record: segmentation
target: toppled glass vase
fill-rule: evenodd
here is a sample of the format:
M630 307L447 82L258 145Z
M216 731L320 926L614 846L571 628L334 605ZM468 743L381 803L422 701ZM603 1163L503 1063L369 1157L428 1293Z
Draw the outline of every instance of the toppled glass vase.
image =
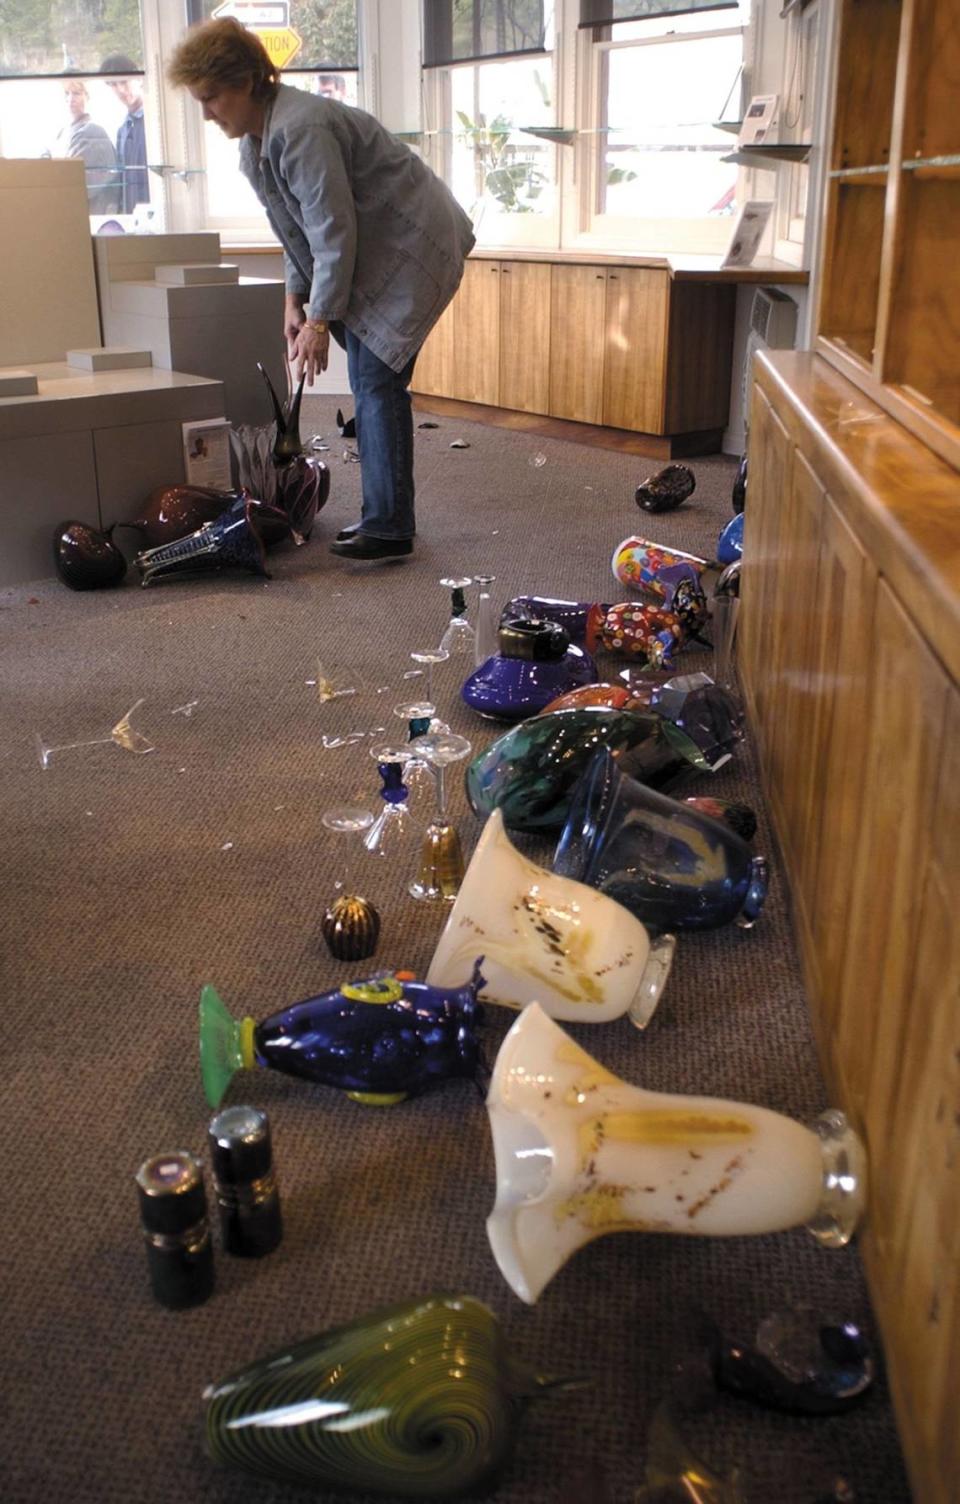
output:
M260 500L254 495L242 489L223 491L184 483L155 488L148 496L137 519L116 525L140 532L142 543L149 549L175 542L196 531L206 523L215 521L236 503L248 503L256 520L257 532L267 547L287 539L291 533L290 521L283 510Z
M536 714L558 695L597 679L595 662L585 650L571 643L564 628L551 621L518 618L501 623L498 633L498 651L467 677L461 691L462 699L470 708L487 717L502 720L522 720Z
M206 1446L214 1461L236 1466L276 1483L309 1484L317 1499L347 1492L426 1500L456 1498L488 1491L510 1454L518 1422L530 1401L549 1391L569 1387L576 1381L540 1375L510 1352L495 1315L470 1295L438 1293L378 1310L267 1357L207 1388L204 1394Z
M865 1206L866 1157L863 1145L840 1112L829 1112L812 1129L768 1109L727 1100L652 1092L619 1079L581 1048L536 1002L521 1012L503 1041L494 1066L487 1099L496 1163L497 1193L487 1227L491 1250L506 1281L521 1299L531 1304L577 1250L608 1232L667 1232L693 1236L756 1236L802 1225L824 1246L840 1246L852 1237Z
M617 545L611 558L611 568L615 579L622 584L640 591L667 604L680 579L693 578L705 586L711 575L716 572L716 565L712 562L632 534Z
M269 578L266 566L264 544L255 524L255 509L247 498L239 497L215 521L205 523L195 532L174 542L140 552L136 556L134 562L141 576L141 585L145 587L158 580L175 576L179 577L228 568L241 568Z
M79 591L120 585L126 574L127 564L122 553L112 541L112 527L102 532L79 520L68 520L55 525L52 539L54 565L59 578L72 589Z
M691 469L684 464L672 463L646 479L636 489L635 500L638 507L653 514L676 509L692 494L696 486L696 479Z
M258 367L267 387L274 413L275 424L264 427L239 426L229 433L240 486L270 505L278 507L286 514L295 533L303 540L310 537L317 512L325 505L330 493L330 471L323 461L305 453L299 432L299 418L305 375L285 409L281 406L267 372L258 361Z

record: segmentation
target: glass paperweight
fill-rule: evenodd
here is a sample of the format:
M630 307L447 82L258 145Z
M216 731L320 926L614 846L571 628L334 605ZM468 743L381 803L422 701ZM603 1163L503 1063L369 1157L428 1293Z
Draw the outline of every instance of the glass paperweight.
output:
M380 794L382 806L377 817L362 838L365 849L384 863L396 863L400 868L408 859L414 837L414 821L409 806L409 792L404 780L405 769L412 755L408 747L385 744L378 744L370 749L370 755L375 758L382 783Z
M494 611L490 587L495 581L495 576L478 574L473 578L479 588L475 638L475 665L479 666L498 650L497 623Z
M337 960L352 962L367 958L375 953L380 931L380 916L374 905L357 891L353 879L352 847L359 847L358 837L373 826L374 816L369 810L353 807L343 806L326 811L321 818L325 828L341 837L336 857L341 875L335 884L336 896L323 915L321 922L321 932L331 955Z
M463 857L459 837L455 827L448 821L445 772L448 766L467 757L471 750L471 744L466 738L450 733L429 733L419 737L411 744L413 749L434 768L437 812L424 833L418 875L410 885L409 892L415 899L433 901L451 901L455 898L464 873Z
M574 790L598 749L606 747L616 754L621 767L654 788L673 791L697 771L708 772L711 768L698 746L685 733L656 713L613 709L600 705L543 714L507 731L470 762L466 774L466 792L473 811L482 817L500 807L507 828L532 832L559 830L566 820Z
M152 752L155 746L141 733L133 728L130 722L132 715L145 702L142 696L112 728L108 736L56 745L45 742L39 733L35 733L35 744L41 767L47 770L53 757L61 752L89 746L116 745L122 749L140 754Z
M475 632L467 617L467 607L464 590L472 584L472 577L445 577L439 582L450 592L451 606L451 616L439 646L451 656L466 655L473 658L475 654Z
M233 1018L212 986L203 987L200 1005L200 1063L205 1094L212 1109L219 1105L236 1071L262 1067L339 1089L369 1105L390 1105L437 1082L458 1077L475 1078L481 1059L477 1028L483 1012L476 998L483 979L478 967L472 977L461 987L443 990L409 979L409 973L380 972L296 1003L257 1023L252 1017Z
M550 1391L570 1387L573 1381L538 1374L511 1352L493 1311L470 1295L440 1293L384 1308L260 1360L207 1388L204 1394L206 1446L213 1460L280 1483L311 1486L315 1498L355 1494L383 1494L421 1501L488 1494L513 1449L518 1424L529 1402Z
M750 1236L806 1225L820 1238L818 1225L837 1218L832 1181L837 1165L818 1132L768 1109L727 1100L653 1092L620 1080L581 1047L534 1002L517 1017L497 1055L487 1099L495 1152L498 1195L486 1226L492 1250L507 1283L520 1298L531 1304L576 1250L607 1232L669 1232L692 1236ZM865 1207L865 1151L846 1123L847 1155L846 1222L852 1229Z
M802 1415L828 1415L840 1413L856 1404L868 1391L874 1379L874 1363L863 1334L853 1321L806 1306L793 1306L773 1313L762 1320L751 1343L727 1337L709 1317L702 1321L702 1338L707 1348L715 1383L726 1391L769 1408Z
M604 892L630 909L651 930L711 929L733 922L746 929L755 924L766 895L766 865L729 826L624 774L607 750L598 751L574 794L554 858L554 870Z
M586 1023L603 1023L627 1015L637 1028L645 1028L655 1010L671 967L676 939L665 935L652 942L644 926L623 906L584 885L550 872L521 854L507 837L500 812L495 810L485 824L426 975L429 982L448 987L468 976L480 955L485 979L480 999L519 1009L536 1000L554 1018Z

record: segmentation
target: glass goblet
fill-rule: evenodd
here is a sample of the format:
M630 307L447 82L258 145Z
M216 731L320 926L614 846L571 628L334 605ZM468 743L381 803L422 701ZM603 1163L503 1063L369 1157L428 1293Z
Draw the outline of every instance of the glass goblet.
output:
M408 747L385 744L378 744L370 749L370 755L375 758L382 783L380 794L382 805L380 812L363 836L363 844L368 852L383 861L403 861L414 836L414 822L409 806L409 794L404 778L405 769L412 756Z
M474 656L475 650L475 632L467 617L467 606L463 591L473 583L472 577L443 577L439 583L451 592L451 617L440 643L440 647L447 652L449 656L460 655Z
M436 813L423 836L419 873L408 889L412 897L430 901L454 901L464 874L464 863L459 837L455 827L448 821L445 776L447 766L468 757L473 747L467 738L450 733L429 733L416 739L411 746L435 769Z
M355 890L352 869L357 837L371 828L375 818L370 810L352 806L338 806L323 813L322 822L325 828L341 837L339 863L340 876L334 885L337 895L325 911L321 923L321 931L330 953L335 959L353 962L373 955L376 949L380 928L380 916L374 905Z

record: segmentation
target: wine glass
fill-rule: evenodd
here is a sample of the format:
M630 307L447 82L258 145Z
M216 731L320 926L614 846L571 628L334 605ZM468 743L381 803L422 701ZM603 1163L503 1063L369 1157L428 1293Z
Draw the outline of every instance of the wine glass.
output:
M443 577L439 583L451 592L451 617L440 643L440 648L446 651L448 656L461 655L473 655L475 651L475 636L474 629L467 617L467 606L463 591L473 583L472 577Z
M404 861L408 847L413 843L414 823L409 806L409 793L404 778L405 767L414 756L408 747L388 744L379 744L370 749L370 755L375 758L382 783L380 794L382 805L380 813L363 835L363 845L369 853L384 861Z
M474 578L479 588L475 638L475 661L477 668L498 652L498 625L494 613L492 598L489 587L497 577L477 574Z
M449 651L441 647L436 648L413 650L409 655L412 661L425 667L426 679L426 700L434 703L433 686L433 668L435 664L446 662L450 656Z
M338 866L341 875L334 885L337 896L325 911L321 921L321 931L331 955L338 960L353 962L374 955L380 932L380 916L374 904L355 891L352 870L358 835L371 829L375 818L370 810L352 806L337 806L323 813L322 822L325 828L341 837Z
M41 767L47 769L55 753L87 746L114 744L125 750L141 754L148 753L155 750L154 746L145 736L130 725L130 719L135 711L145 702L142 696L112 728L108 736L65 744L55 745L45 743L39 733L35 733L34 739Z
M407 722L409 744L433 729L434 704L429 700L402 703L394 708L394 714ZM435 774L430 764L409 746L404 768L404 781L411 794L422 795L426 789L432 797Z
M454 901L464 874L464 862L458 833L447 817L445 770L451 764L467 757L473 748L467 738L451 733L428 733L415 739L411 746L434 768L437 807L435 815L424 833L419 873L408 889L412 897L430 901Z

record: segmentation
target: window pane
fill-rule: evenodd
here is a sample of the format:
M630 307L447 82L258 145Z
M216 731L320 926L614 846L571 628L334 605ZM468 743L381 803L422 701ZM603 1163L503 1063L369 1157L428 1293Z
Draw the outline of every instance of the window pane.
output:
M450 71L451 122L450 185L459 202L477 222L509 215L525 214L548 215L555 211L555 148L519 127L552 127L556 121L552 93L552 57L541 57L456 68Z
M741 66L742 38L736 35L615 49L605 53L605 135L600 150L598 212L619 216L674 219L732 212L737 168L720 160L733 149L732 136L712 128Z
M0 74L57 75L67 72L96 73L110 54L122 54L135 71L143 71L143 57L139 0L114 0L106 6L102 0L49 0L46 4L25 3L4 5L0 11Z
M546 25L544 0L424 0L424 65L434 66L483 56L541 50L545 47Z
M276 4L272 7L267 0L262 9L265 24L254 27L257 32L284 29L283 15L288 10L290 26L302 39L302 47L290 61L297 69L320 70L326 65L333 69L356 69L358 61L357 16L356 0L289 0L289 6ZM219 6L222 0L189 0L188 13L192 21L207 20ZM277 12L277 25L271 28L270 17L271 9ZM269 40L265 33L264 39L269 51Z
M618 24L611 36L614 43L619 44L670 35L739 30L749 22L751 0L740 0L736 7L703 14L694 13L674 16L663 16Z
M144 113L150 106L141 99L142 77L131 78L126 89L116 82L96 77L28 81L0 80L0 154L11 158L78 157L84 160L90 215L132 215L137 204L150 202L161 205L160 178L148 169L143 135Z

